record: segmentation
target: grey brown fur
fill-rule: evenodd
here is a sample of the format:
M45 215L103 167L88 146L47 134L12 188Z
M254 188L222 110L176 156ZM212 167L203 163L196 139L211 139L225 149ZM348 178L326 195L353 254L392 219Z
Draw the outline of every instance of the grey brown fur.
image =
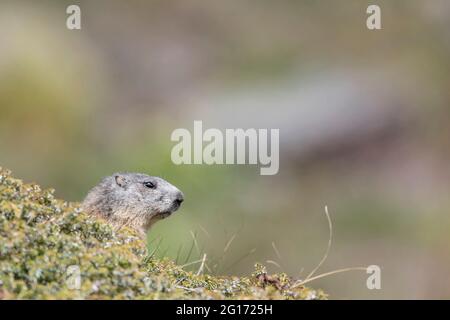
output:
M89 192L82 204L83 210L89 214L99 216L105 219L115 227L127 226L132 228L139 232L141 236L145 236L146 233L154 223L169 216L179 208L184 199L183 193L173 185L161 178L139 173L117 173L113 175L105 178Z

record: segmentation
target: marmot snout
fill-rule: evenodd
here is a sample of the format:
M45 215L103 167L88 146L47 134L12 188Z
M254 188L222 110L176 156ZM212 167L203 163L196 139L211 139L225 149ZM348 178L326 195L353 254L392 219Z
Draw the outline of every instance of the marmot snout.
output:
M143 236L156 221L163 219L169 216L179 208L184 199L183 193L177 188L168 182L161 178L139 173L118 173L105 178L89 192L82 204L83 210L89 214L93 214L102 217L115 226L128 226L136 230Z

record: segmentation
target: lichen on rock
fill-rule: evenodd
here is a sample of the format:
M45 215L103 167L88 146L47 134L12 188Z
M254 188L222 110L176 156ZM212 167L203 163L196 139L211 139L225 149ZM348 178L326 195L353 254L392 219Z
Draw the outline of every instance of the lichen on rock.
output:
M144 244L131 229L114 230L104 222L83 213L77 204L55 199L52 190L42 190L37 184L26 184L12 176L11 172L0 167L0 299L308 299L312 297L316 299L327 298L323 291L302 287L292 288L293 281L285 274L267 275L264 266L257 265L254 273L248 277L217 276L205 274L198 275L185 270L170 260L146 256L147 252ZM69 270L73 265L78 269L80 280L77 287L69 285Z

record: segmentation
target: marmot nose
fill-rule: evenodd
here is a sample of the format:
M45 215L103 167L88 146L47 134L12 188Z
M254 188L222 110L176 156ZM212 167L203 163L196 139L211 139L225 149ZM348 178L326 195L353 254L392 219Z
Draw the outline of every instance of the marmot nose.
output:
M182 192L181 191L177 193L176 198L174 201L179 205L181 205L181 204L184 200L184 196Z

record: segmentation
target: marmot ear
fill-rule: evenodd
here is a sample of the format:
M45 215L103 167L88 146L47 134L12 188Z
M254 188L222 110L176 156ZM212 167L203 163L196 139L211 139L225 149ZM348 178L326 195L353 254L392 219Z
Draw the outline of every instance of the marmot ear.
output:
M115 175L115 181L117 185L121 187L125 187L127 183L127 179L124 176L120 175Z

